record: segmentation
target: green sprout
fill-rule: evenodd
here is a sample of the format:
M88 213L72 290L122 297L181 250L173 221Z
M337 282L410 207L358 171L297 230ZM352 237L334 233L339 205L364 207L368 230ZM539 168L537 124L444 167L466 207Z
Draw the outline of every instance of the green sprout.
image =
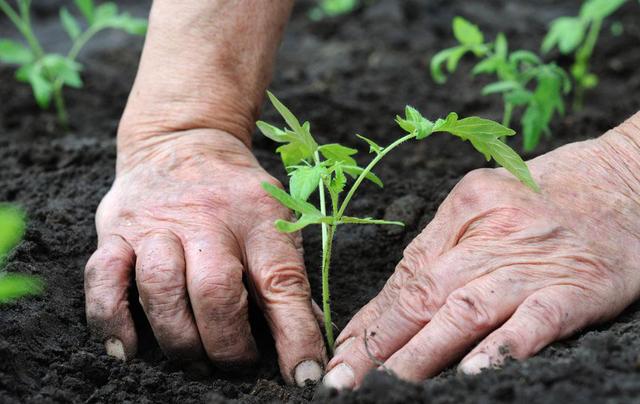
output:
M577 17L561 17L554 20L551 24L550 30L545 37L541 47L542 51L546 53L557 47L561 54L574 54L574 61L570 71L575 82L574 103L574 109L579 110L583 107L585 92L597 86L598 82L597 75L589 71L590 59L595 49L604 20L620 8L628 0L586 0L583 4Z
M359 0L320 0L318 5L313 8L309 11L309 16L312 20L317 21L327 17L331 17L351 13L359 4Z
M96 6L92 0L74 0L77 7L84 18L85 28L64 6L60 10L60 18L62 26L72 41L70 49L66 55L54 53L46 53L33 31L30 13L31 0L16 0L17 8L12 7L7 0L0 0L0 9L16 27L27 44L8 39L0 39L0 62L17 65L16 80L30 84L37 104L43 109L47 109L53 99L59 123L64 127L68 128L68 115L63 95L63 87L81 88L83 84L80 73L84 66L76 60L81 50L92 37L99 32L109 28L122 30L130 34L145 35L147 25L146 20L131 17L128 13L120 13L115 3L109 2Z
M509 52L507 40L504 34L498 34L494 42L486 42L483 34L478 27L460 16L453 19L453 33L459 45L438 52L431 60L431 75L436 82L442 85L447 79L442 70L444 64L449 74L455 71L461 58L469 53L482 60L472 69L472 75L489 74L497 76L497 81L484 87L482 91L483 95L502 94L504 108L502 122L503 126L509 127L515 107L525 107L520 121L523 135L523 149L527 152L533 151L538 144L543 133L550 134L549 125L555 113L564 114L565 110L563 96L571 90L570 81L565 71L554 63L544 64L535 53L525 50L517 50Z
M271 102L289 127L282 129L262 121L257 122L258 129L267 137L283 145L277 148L289 176L289 193L269 183L262 183L263 187L271 196L296 213L296 222L277 220L274 225L279 231L287 233L298 231L311 224L320 224L322 234L322 306L324 314L324 327L329 348L333 351L334 343L330 302L329 278L331 257L334 234L338 226L344 224L367 224L404 225L399 222L374 219L369 217L361 218L346 215L348 206L360 185L367 180L382 188L382 180L372 172L374 167L391 151L407 141L424 139L435 133L446 132L468 141L489 160L493 159L535 192L540 191L525 163L518 154L503 142L501 138L514 135L514 131L496 122L476 117L459 119L457 113L451 113L444 119L438 119L434 122L425 118L414 108L406 106L404 117L397 116L396 121L405 134L384 148L365 136L355 135L367 144L374 157L365 167L360 167L355 159L358 150L335 143L319 145L312 135L309 122L300 123L293 113L272 94L268 93ZM309 202L309 197L318 190L319 207ZM355 180L347 187L347 175Z
M25 221L23 211L13 205L7 204L0 204L0 267L4 266L5 259L12 248L14 248L22 238L25 228ZM7 273L6 271L0 270L0 303L6 303L27 295L39 294L43 288L41 281L34 277L20 274Z

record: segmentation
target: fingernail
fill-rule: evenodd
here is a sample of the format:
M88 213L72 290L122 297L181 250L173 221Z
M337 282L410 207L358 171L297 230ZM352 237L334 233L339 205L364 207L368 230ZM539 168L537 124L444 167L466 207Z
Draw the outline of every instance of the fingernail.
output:
M105 347L107 355L114 357L125 362L126 358L124 347L122 343L119 339L113 337L108 339L105 343Z
M305 360L297 365L294 372L294 377L296 384L300 387L305 387L306 381L310 381L316 384L322 377L323 370L321 366L315 361L311 360Z
M483 369L490 368L491 364L489 355L483 353L479 353L460 364L458 368L459 372L469 375L474 375L480 373Z
M342 363L338 365L328 373L324 376L323 383L326 387L333 388L338 390L354 388L353 387L355 383L355 379L353 371L350 366L345 363Z
M336 356L338 355L346 349L355 339L355 337L350 337L340 344L334 349L334 356Z

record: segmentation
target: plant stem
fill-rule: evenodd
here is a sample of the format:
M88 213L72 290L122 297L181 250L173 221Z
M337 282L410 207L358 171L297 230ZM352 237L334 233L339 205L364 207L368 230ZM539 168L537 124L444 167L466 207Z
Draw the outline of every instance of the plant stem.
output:
M58 85L58 80L54 85L53 94L54 104L56 109L57 117L59 122L62 126L64 130L68 130L68 116L63 95L62 90L62 85Z
M372 170L375 166L385 155L398 146L403 143L416 137L416 135L412 133L404 136L383 149L367 166L360 174L349 191L342 203L336 215L335 214L336 221L339 221L342 217L351 199L354 195L357 189L366 177Z
M334 343L330 303L329 280L329 274L331 250L333 238L333 229L331 232L331 238L329 238L329 225L325 223L321 223L322 239L322 267L321 271L322 287L322 301L324 321L325 333L329 347L330 352L333 352ZM326 216L326 205L324 185L322 177L319 182L319 188L320 210L323 216ZM320 157L317 150L314 155L315 164L320 165Z
M506 127L510 127L511 117L512 119L513 108L513 104L509 102L505 102L504 105L504 109L503 116L502 125Z
M592 55L599 36L602 25L602 19L596 19L592 21L586 40L576 53L576 59L574 64L574 68L577 66L583 66L582 77L576 79L577 85L574 97L573 106L574 110L581 110L583 105L584 95L586 89L583 83L585 78L588 74L589 61Z
M39 42L33 33L31 28L29 15L28 12L28 7L29 3L25 2L19 2L21 15L18 15L14 9L4 0L0 0L0 8L8 17L24 37L32 51L36 59L40 59L44 56L44 52Z
M322 292L323 308L325 333L330 353L333 354L335 343L333 332L333 326L331 312L330 292L329 283L329 274L333 239L335 230L335 226L331 225L328 228L328 232L326 240L323 240L323 256L321 276L322 278Z

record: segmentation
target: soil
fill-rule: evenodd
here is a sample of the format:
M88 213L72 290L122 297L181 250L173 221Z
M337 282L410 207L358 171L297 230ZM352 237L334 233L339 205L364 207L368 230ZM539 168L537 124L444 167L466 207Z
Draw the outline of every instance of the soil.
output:
M201 379L170 366L148 333L138 358L124 364L106 356L101 345L90 338L85 324L82 268L96 245L93 217L97 204L108 189L114 177L115 130L134 76L143 41L114 33L101 35L84 55L86 88L67 92L73 129L67 134L55 127L54 113L37 110L28 87L13 80L13 69L3 64L0 71L0 200L18 202L28 211L29 223L25 239L9 258L7 270L40 275L48 285L45 294L0 307L0 403L93 402L325 402L355 403L394 402L460 403L473 402L640 402L640 304L634 305L613 322L587 330L568 340L554 343L532 359L470 377L457 375L452 368L421 384L408 384L382 373L371 374L359 391L339 394L310 386L303 388L285 387L277 368L272 340L257 314L254 329L263 357L250 373L238 377L221 372ZM478 96L487 79L467 76L472 61L464 60L459 72L444 86L435 85L428 75L428 60L438 50L453 43L449 24L455 14L472 18L490 36L505 31L513 47L537 50L549 21L558 16L576 14L579 0L419 0L378 0L348 16L311 23L305 15L311 1L298 2L281 50L272 89L299 114L312 122L316 137L362 147L351 134L359 132L383 143L398 135L392 118L407 104L413 104L430 117L444 116L449 111L498 119L502 109L498 98ZM336 237L332 284L335 321L339 327L380 290L407 245L432 218L437 207L464 174L485 164L468 145L441 135L391 154L377 172L386 182L385 192L366 186L352 206L354 213L405 220L405 231L369 226L343 228ZM600 75L600 85L588 94L585 110L554 121L551 139L545 139L535 154L546 152L564 143L597 136L640 109L640 6L633 0L610 21L621 21L625 32L617 37L606 26L593 61L593 70ZM56 26L58 1L36 1L35 22L51 47L62 47L64 35ZM314 229L304 232L308 269L315 296L319 299L319 236ZM271 142L256 136L255 153L268 170L283 179L284 175ZM131 0L119 4L142 16L150 4ZM0 36L10 35L11 26L0 16ZM266 107L263 119L276 120L273 110ZM567 67L570 61L561 57L561 64Z

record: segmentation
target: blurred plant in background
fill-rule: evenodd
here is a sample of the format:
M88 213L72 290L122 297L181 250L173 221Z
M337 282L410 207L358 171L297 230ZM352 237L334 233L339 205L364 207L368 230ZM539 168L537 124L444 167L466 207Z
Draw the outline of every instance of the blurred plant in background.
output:
M570 71L575 84L573 109L582 109L585 91L598 86L598 76L589 71L589 64L600 34L603 22L606 18L614 13L628 1L626 0L586 0L581 8L578 16L572 17L565 16L555 19L551 24L550 29L543 41L541 48L546 53L557 47L561 54L573 54L574 62ZM621 26L612 29L622 32Z
M315 21L320 20L327 17L331 17L350 13L359 5L360 1L358 0L320 0L318 5L310 10L309 15L310 18Z
M72 41L72 46L66 55L54 53L46 53L33 30L30 13L31 0L16 0L17 8L12 7L7 0L0 0L0 9L16 27L26 42L26 45L10 39L0 39L0 62L17 65L16 80L30 84L37 104L43 109L47 109L53 99L59 122L64 128L68 128L68 115L62 91L64 86L82 89L83 83L79 73L83 67L76 59L81 50L94 35L105 29L118 29L134 35L145 35L147 27L147 20L131 17L127 12L119 12L115 3L109 2L96 6L92 0L73 0L84 20L82 25L64 6L60 10L60 18L62 26Z
M23 211L13 205L4 203L0 205L0 267L4 267L6 256L21 240L25 229L25 216ZM43 284L38 278L27 275L12 273L8 273L4 270L0 270L0 303L6 303L26 295L32 295L41 293L43 289Z

